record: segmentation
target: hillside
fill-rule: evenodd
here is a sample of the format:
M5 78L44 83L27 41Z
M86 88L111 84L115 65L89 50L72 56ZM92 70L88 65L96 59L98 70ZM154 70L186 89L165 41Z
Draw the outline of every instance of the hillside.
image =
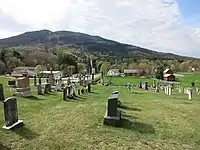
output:
M190 57L181 56L169 53L163 53L150 50L135 46L121 43L103 38L98 36L94 36L86 34L68 31L60 31L54 32L47 30L43 30L39 31L27 32L19 35L4 39L0 39L0 48L5 48L19 46L26 46L38 44L53 45L57 45L55 44L69 46L73 48L80 49L93 54L97 57L101 56L102 55L111 57L114 56L118 56L137 59L194 59Z

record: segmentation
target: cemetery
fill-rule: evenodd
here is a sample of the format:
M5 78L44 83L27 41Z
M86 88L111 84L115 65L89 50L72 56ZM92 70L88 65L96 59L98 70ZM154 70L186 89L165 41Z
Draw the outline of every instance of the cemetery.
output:
M150 78L137 78L132 76L122 77L115 77L102 79L98 85L86 78L79 83L74 83L68 78L66 82L61 79L55 79L51 69L49 77L45 80L38 77L29 79L24 72L24 77L16 78L0 78L0 100L2 103L0 106L0 123L2 127L0 131L1 138L0 149L53 149L115 149L200 149L200 122L199 118L200 110L200 74L195 74L187 75L180 79L180 84L167 84L157 81L156 82Z

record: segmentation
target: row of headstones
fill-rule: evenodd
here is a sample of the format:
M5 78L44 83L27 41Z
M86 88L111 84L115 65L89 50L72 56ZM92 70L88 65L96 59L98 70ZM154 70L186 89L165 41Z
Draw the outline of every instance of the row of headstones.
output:
M118 110L118 108L121 104L121 103L118 99L119 97L118 90L113 90L112 95L109 96L108 101L106 114L105 114L103 123L106 125L119 126L123 123L122 122L121 112L122 111Z
M76 89L74 84L74 86L70 85L66 87L63 89L63 100L64 100L72 99L77 96L76 93ZM91 84L89 83L87 84L85 90L83 87L81 90L79 87L77 91L78 95L84 94L86 92L90 93L91 91Z
M18 112L17 103L17 99L13 97L8 97L10 98L5 99L4 94L3 84L0 83L0 101L2 101L4 106L4 111L5 125L2 127L5 129L11 129L16 126L18 125L22 125L23 123L23 121L22 120L18 120Z
M164 91L166 95L172 95L172 87L173 86L169 85L164 87ZM192 98L192 88L183 88L184 93L187 94L188 94L188 99L191 100ZM179 92L181 92L180 90Z

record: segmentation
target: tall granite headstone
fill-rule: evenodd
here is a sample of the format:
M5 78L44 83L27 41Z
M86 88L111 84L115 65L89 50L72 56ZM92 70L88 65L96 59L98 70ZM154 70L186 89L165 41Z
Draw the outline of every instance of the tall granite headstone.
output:
M5 100L4 93L3 84L0 83L0 101L4 101Z
M42 95L42 86L43 85L39 84L37 86L37 91L38 95Z
M119 126L122 125L121 111L117 109L118 103L118 94L112 94L108 99L108 104L106 113L104 117L104 124L107 125Z
M18 120L18 115L17 100L16 98L10 97L11 98L7 98L4 102L4 110L5 122L5 126L2 127L5 129L11 129L18 125L22 125L23 123L23 121L22 120Z

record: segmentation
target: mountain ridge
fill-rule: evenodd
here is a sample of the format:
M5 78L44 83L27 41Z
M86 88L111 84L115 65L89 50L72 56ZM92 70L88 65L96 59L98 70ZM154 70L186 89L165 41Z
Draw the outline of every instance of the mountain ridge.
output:
M128 44L121 43L116 41L100 37L101 36L87 34L78 32L68 31L63 30L57 31L54 32L46 29L42 29L44 30L32 31L23 33L12 37L1 39L0 40L0 48L4 48L17 46L22 45L40 44L67 45L77 46L79 47L86 50L91 53L97 52L106 53L109 55L121 56L126 57L133 57L137 59L143 59L141 58L150 59L198 59L198 58L176 55L176 54L160 52Z

